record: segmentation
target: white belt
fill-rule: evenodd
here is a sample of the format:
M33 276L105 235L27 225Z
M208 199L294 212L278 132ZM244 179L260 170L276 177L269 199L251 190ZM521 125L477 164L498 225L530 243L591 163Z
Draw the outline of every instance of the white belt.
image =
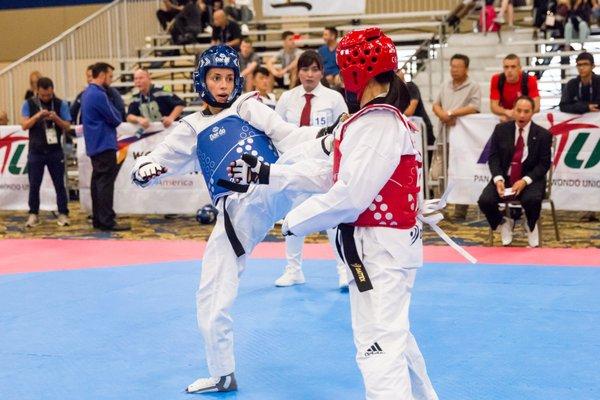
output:
M438 235L446 243L470 262L474 264L477 263L477 259L460 246L441 229L438 224L444 217L441 211L446 205L447 198L453 187L451 184L446 190L440 199L425 200L421 209L417 217L420 221L430 226Z

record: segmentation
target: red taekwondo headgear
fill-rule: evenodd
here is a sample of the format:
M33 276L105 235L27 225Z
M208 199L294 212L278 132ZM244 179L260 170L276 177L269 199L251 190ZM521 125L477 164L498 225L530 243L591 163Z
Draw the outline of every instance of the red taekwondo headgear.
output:
M370 28L352 31L343 36L337 47L336 61L337 61L347 94L353 94L359 102L364 90L367 85L368 81L381 73L389 71L394 71L398 69L398 61L396 49L392 40L382 32L381 28L373 27Z

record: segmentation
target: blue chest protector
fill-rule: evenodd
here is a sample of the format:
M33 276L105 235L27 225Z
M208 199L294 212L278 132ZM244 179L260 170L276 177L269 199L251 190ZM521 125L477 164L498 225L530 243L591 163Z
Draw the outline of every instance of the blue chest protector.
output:
M230 163L240 158L245 153L255 155L261 162L274 163L278 158L278 154L270 138L263 132L257 129L244 120L235 115L231 115L216 122L197 134L197 155L201 169L213 203L219 198L233 192L216 184L221 179L231 181L226 170Z

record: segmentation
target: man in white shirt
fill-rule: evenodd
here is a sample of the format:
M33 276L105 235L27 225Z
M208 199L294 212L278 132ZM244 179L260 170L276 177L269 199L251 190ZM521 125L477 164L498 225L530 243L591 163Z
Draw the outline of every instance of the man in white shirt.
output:
M301 85L289 91L283 93L276 106L275 110L285 121L302 126L321 126L326 127L332 125L341 114L348 113L348 108L342 96L339 92L324 87L321 83L323 76L323 62L319 54L312 50L307 50L298 58L298 75ZM286 255L287 263L284 274L275 282L276 286L285 287L305 283L305 279L301 267L304 237L288 236L286 240ZM348 287L347 275L344 263L337 255L335 248L335 230L329 229L328 235L336 256L339 279L339 286L341 290L346 291Z

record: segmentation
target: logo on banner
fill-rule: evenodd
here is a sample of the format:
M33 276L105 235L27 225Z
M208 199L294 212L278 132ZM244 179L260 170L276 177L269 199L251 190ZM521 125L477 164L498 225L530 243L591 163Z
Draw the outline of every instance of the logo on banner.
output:
M579 158L581 150L590 136L591 132L579 132L566 152L564 161L565 165L573 169L587 169L595 167L600 161L600 135L596 135L596 143L592 152L587 160L583 160ZM583 117L579 116L555 124L553 113L548 113L547 118L550 125L549 132L554 136L560 136L560 139L553 162L556 168L564 152L570 135L572 131L586 129L600 129L600 126L585 122L575 121ZM488 162L491 149L491 137L489 138L477 162L479 164L485 164Z
M4 148L5 151L0 170L1 174L5 173L7 165L8 167L8 172L14 175L27 174L27 167L19 168L19 161L26 147L26 143L29 139L28 136L15 136L16 133L22 132L19 128L15 131L10 133L4 137L0 138L0 150ZM13 144L15 146L13 152ZM24 143L17 143L19 142L26 142Z
M117 163L119 167L123 163L127 156L128 147L132 144L140 140L142 140L161 132L163 131L160 130L145 132L141 129L137 131L135 135L118 140L117 145L118 149L117 154Z
M270 6L274 8L284 8L295 7L306 8L306 10L312 10L312 6L309 2L303 1L284 0L286 1L283 3L277 3L270 2Z

